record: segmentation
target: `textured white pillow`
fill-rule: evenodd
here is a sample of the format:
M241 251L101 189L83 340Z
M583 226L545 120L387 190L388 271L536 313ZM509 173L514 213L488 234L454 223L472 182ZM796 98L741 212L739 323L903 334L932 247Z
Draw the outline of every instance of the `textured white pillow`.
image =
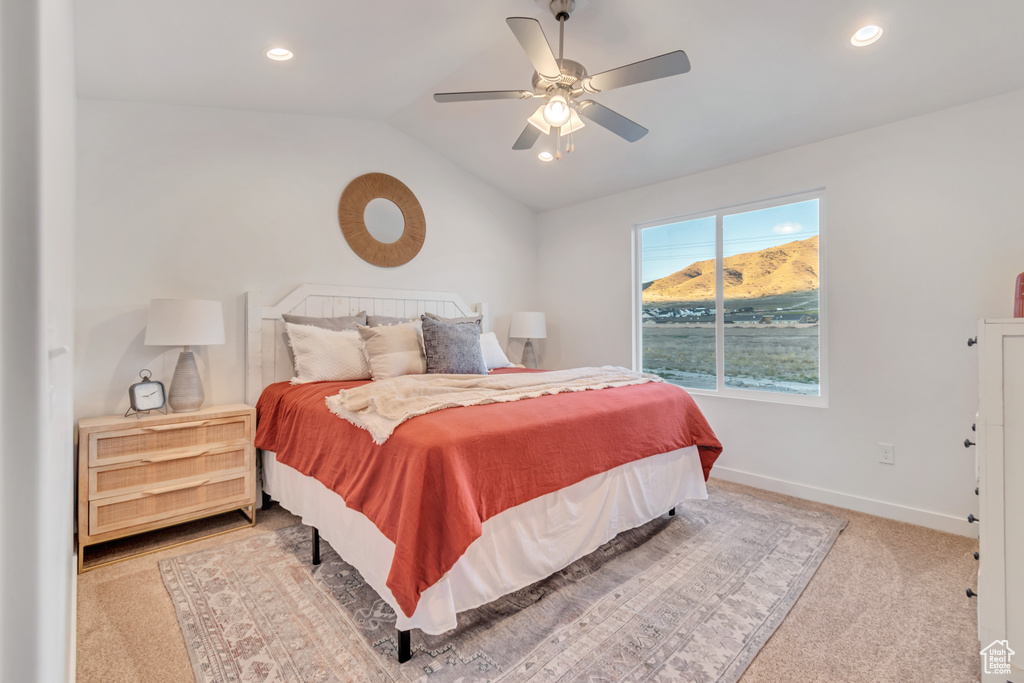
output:
M480 344L486 366L488 370L499 368L514 367L503 351L494 332L487 332L480 335Z
M366 357L374 380L384 379L409 374L426 374L426 363L423 345L421 321L376 327L359 326L358 331L363 341Z
M363 351L363 343L357 330L335 331L313 326L285 323L290 346L293 352L297 376L291 380L292 385L318 381L338 381L370 379L371 373Z

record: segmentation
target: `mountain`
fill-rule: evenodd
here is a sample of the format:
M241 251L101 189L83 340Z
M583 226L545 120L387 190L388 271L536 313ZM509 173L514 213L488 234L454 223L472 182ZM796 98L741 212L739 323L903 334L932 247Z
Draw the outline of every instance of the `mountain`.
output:
M818 289L818 235L808 239L796 241L754 252L739 254L723 259L725 298L755 298ZM700 301L714 299L714 259L694 263L683 269L663 278L656 280L642 292L643 303L675 301Z

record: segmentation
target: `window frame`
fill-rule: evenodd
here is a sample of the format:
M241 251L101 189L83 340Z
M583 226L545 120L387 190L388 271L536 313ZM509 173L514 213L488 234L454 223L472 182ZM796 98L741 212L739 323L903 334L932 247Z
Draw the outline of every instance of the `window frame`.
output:
M826 226L825 187L804 191L662 219L633 224L631 237L632 253L632 354L634 370L643 370L642 279L643 275L642 234L645 229L710 217L715 217L715 308L716 390L685 387L686 391L693 394L824 408L828 407L828 382ZM759 210L818 199L818 225L819 247L818 251L819 359L819 395L815 396L751 389L738 389L725 386L725 345L723 248L724 220L726 216Z

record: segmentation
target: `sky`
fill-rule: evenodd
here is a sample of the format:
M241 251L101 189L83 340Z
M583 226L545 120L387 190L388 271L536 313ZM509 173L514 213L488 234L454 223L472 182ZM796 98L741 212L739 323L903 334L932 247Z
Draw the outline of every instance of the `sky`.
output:
M815 236L819 233L818 199L740 213L723 214L723 248L725 257L759 250ZM642 235L642 281L647 282L664 277L685 268L696 261L715 259L715 215L643 229Z

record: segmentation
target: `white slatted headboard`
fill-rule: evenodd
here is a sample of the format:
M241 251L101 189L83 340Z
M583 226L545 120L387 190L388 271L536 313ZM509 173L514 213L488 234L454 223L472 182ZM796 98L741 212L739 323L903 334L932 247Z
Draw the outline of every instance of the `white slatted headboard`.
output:
M408 318L417 317L427 312L447 317L457 317L483 314L483 330L490 330L486 304L467 305L458 295L452 293L353 287L346 286L305 284L298 287L274 306L264 306L259 292L249 291L246 296L246 403L255 406L261 392L268 384L289 379L293 376L292 361L281 316L285 313L315 317L332 317L353 315L364 310L369 314Z

